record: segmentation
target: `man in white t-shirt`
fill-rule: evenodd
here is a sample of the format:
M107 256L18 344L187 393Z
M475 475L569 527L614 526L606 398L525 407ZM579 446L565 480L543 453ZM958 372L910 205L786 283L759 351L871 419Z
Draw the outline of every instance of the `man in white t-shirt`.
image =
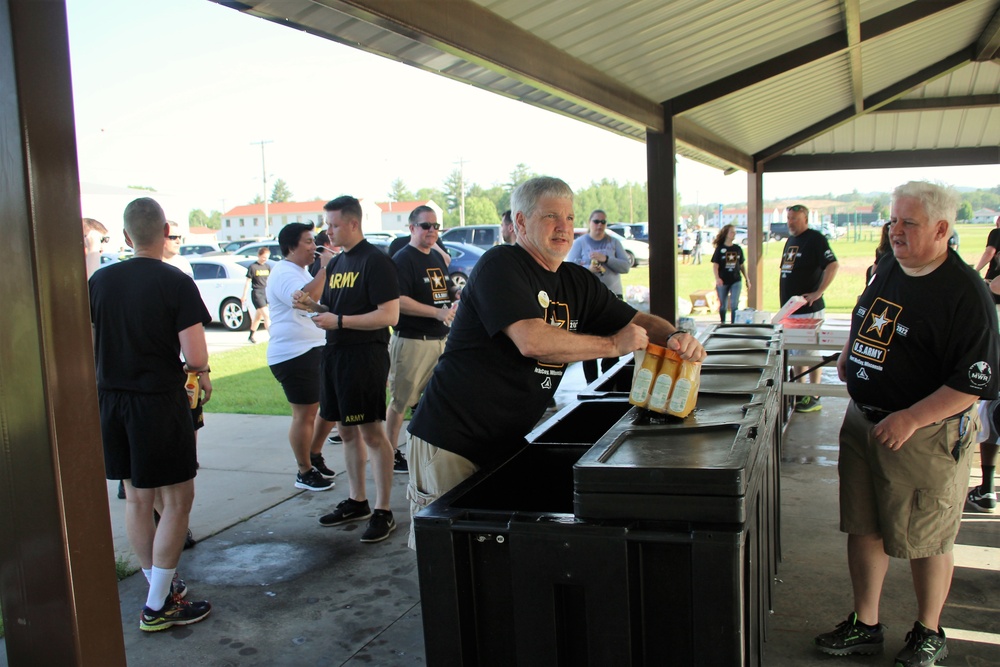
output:
M187 275L193 277L193 269L188 259L179 253L179 248L183 240L178 224L172 221L168 221L169 227L169 234L164 244L163 251L163 261L178 268Z
M325 272L319 271L314 278L308 270L319 252L325 265L334 255L327 247L315 245L312 224L290 223L279 232L278 239L284 259L272 267L265 290L270 310L270 338L267 354L268 365L283 389L292 409L292 421L289 431L289 440L298 468L295 487L312 491L323 491L333 488L332 478L335 473L326 466L322 454L323 444L335 423L324 420L318 415L322 352L325 342L325 331L314 326L308 313L292 307L292 293L306 289L314 282L323 283Z

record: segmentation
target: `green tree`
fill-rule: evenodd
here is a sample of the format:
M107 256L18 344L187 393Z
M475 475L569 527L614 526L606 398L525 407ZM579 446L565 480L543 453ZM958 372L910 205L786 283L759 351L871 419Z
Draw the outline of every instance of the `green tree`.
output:
M880 196L876 198L872 205L872 213L879 219L884 219L886 211L885 202L884 198Z
M209 216L205 226L211 229L218 230L222 228L222 213L217 210L213 210Z
M392 183L388 196L391 201L413 201L416 199L411 191L406 186L401 178L397 178Z
M973 210L971 204L967 201L963 201L959 207L957 214L957 220L961 220L965 221L970 220L973 216Z
M437 202L443 205L448 212L457 211L461 201L462 189L462 174L460 170L454 169L443 184L443 193L445 197L445 202Z
M283 179L280 178L275 181L270 199L270 203L285 202L291 201L293 195L286 183Z
M479 225L498 224L499 220L499 214L494 204L488 198L481 196L470 196L465 199L466 221L466 225Z
M253 199L248 203L252 205L257 204L262 204L264 200L263 199L260 194L256 194Z
M129 185L125 187L130 189L143 190L152 192L156 192L156 189L150 186Z
M209 218L202 209L194 209L189 212L188 223L189 221L189 227L206 227L209 220Z

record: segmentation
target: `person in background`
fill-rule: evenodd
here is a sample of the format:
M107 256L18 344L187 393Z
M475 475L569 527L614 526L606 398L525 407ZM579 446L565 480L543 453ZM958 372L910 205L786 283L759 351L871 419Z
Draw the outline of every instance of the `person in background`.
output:
M960 525L972 460L971 449L980 426L975 406L978 399L997 399L1000 343L997 314L985 285L976 272L947 246L960 199L953 189L925 182L909 182L894 189L890 221L891 256L883 258L874 277L853 308L850 334L837 363L839 377L846 383L850 399L840 433L840 530L848 534L847 555L855 608L835 630L817 636L813 642L821 652L833 655L882 653L886 628L878 621L881 592L891 557L909 560L917 606L916 620L895 660L896 667L928 667L949 654L941 617L950 589L954 567L954 544Z
M411 239L408 235L398 237L391 242L387 253L390 258L394 257L396 253L409 245ZM445 262L446 266L450 266L451 258L449 252L441 239L438 237L434 250L441 255ZM411 211L407 221L412 221L414 217L414 212L418 209L434 210L427 206L422 205Z
M703 233L699 225L696 229L693 248L692 249L692 263L698 265L702 263L701 257L703 238Z
M101 267L101 255L107 245L111 240L105 225L93 218L82 218L82 226L86 271L88 279Z
M168 221L170 228L169 234L164 244L163 255L163 261L179 269L187 275L193 277L193 269L188 259L179 253L179 247L183 241L183 237L180 233L179 225L176 222Z
M204 403L210 399L212 390L204 325L212 320L192 279L162 261L164 243L170 229L159 203L144 197L130 203L123 214L126 240L135 250L134 259L110 265L95 273L89 280L102 438L107 479L124 480L127 497L125 518L129 541L150 586L140 617L139 629L151 632L202 621L211 612L208 601L191 602L184 599L188 586L175 575L184 544L194 495L197 457L189 400L185 387L186 373L196 373ZM154 504L162 500L161 521L154 522Z
M266 292L266 285L272 267L268 261L270 253L267 247L258 248L256 261L248 267L243 293L241 299L244 309L246 308L248 290L250 293L252 302L256 310L250 324L249 343L256 344L255 333L259 324L262 320L266 332L269 328L270 322Z
M752 287L746 271L743 252L739 245L734 243L736 231L734 225L726 224L719 232L714 240L715 250L711 259L716 283L716 289L720 302L720 322L725 323L726 319L727 303L731 314L731 322L735 322L735 314L739 306L741 287L740 274L745 278L748 290Z
M592 273L619 299L623 298L621 275L629 272L631 264L620 241L607 233L607 214L602 210L593 210L590 216L588 233L576 238L565 261L585 267ZM598 378L598 363L596 359L583 360L583 371L588 385ZM618 357L609 357L600 360L601 372L606 372L618 361Z
M796 204L786 208L790 237L786 240L780 264L780 303L785 304L792 296L803 296L807 302L788 318L808 318L821 320L825 318L823 295L834 279L840 266L824 234L808 227L809 209L803 205ZM795 404L795 411L805 413L819 411L822 407L819 396L804 396ZM821 369L815 369L809 376L812 384L817 385L821 383ZM804 372L806 368L797 366L792 370L797 375ZM792 350L789 356L795 356L798 351Z
M509 209L504 211L501 217L501 238L503 243L509 245L515 243L516 239L516 235L513 221L511 217L511 212Z
M891 253L891 245L889 241L889 231L890 223L886 222L882 227L879 243L875 251L875 258L874 262L866 271L866 284L871 281L873 275L881 258Z
M309 274L314 277L320 273L325 267L328 262L339 250L330 241L326 230L322 230L315 235L314 239L314 243L316 250L315 258L308 270Z

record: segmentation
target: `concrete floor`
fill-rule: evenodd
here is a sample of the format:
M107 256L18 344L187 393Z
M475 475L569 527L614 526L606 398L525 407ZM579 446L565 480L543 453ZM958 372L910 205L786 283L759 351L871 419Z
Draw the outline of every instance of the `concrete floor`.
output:
M346 480L338 477L337 489L316 494L293 489L293 466L285 435L287 418L209 415L199 444L202 463L191 527L201 542L182 556L181 571L190 586L191 598L212 600L213 614L200 624L153 634L139 632L136 619L147 589L141 574L120 582L123 629L129 664L134 667L173 664L220 667L303 665L419 665L425 663L415 555L405 545L409 523L404 494L405 475L394 477L393 509L400 528L385 542L370 546L358 542L363 523L322 529L315 520L347 495ZM811 637L831 628L852 610L844 537L837 531L837 433L847 400L825 398L822 412L791 417L782 454L782 523L783 557L764 662L765 666L890 665L914 619L915 605L907 564L893 560L883 596L882 621L890 627L885 656L832 658L814 652ZM956 551L957 572L944 617L951 655L944 664L983 667L1000 664L1000 515L965 515ZM122 530L122 505L108 488L117 548L128 553ZM566 381L560 400L567 400L582 383L578 366ZM336 471L344 470L340 446L327 447L327 460ZM0 667L7 667L6 652L0 649Z

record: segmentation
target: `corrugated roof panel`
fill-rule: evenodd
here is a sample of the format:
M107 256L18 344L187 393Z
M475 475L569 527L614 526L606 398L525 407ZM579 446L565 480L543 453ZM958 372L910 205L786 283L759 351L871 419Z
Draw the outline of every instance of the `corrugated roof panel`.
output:
M972 62L953 72L939 78L905 95L903 99L936 98L984 94L996 94L1000 89L1000 63L992 62Z
M900 30L865 42L862 46L862 67L864 92L866 96L886 88L898 81L925 68L974 43L995 10L995 2L991 0L968 0L970 1L941 12L909 26L905 31Z
M846 55L836 55L770 79L762 83L685 113L685 117L713 132L742 150L752 154L820 121L851 103L851 94L849 70Z

